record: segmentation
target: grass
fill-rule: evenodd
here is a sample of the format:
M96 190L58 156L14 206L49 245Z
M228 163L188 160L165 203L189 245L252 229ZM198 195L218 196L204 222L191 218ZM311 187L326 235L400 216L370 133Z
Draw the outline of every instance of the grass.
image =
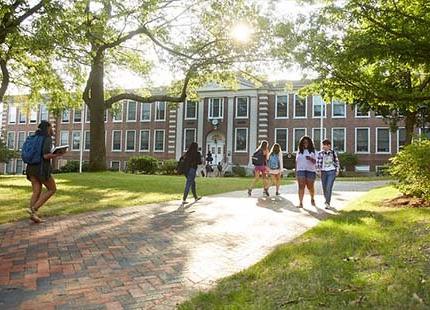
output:
M136 175L112 172L103 173L65 174L55 175L57 186L57 192L41 210L41 216L47 216L73 214L90 211L139 205L181 199L186 179L182 176L170 176ZM9 222L28 218L26 211L31 194L30 182L24 176L0 176L0 223ZM197 193L203 196L238 190L245 190L252 180L248 178L197 178Z
M280 246L264 259L248 269L220 281L213 290L199 294L178 308L183 309L316 309L321 308L340 309L361 308L384 309L430 309L430 209L398 209L381 207L380 202L384 199L396 196L398 192L390 186L373 190L338 215L321 223L291 243Z

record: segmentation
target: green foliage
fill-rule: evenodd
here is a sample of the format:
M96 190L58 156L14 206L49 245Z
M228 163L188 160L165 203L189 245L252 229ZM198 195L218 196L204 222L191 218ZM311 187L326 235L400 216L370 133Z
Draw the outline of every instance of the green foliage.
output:
M149 156L135 156L130 158L127 162L127 172L136 173L150 174L154 174L157 170L158 165L158 161L156 158Z
M72 160L70 161L69 161L63 166L59 169L59 172L62 173L66 173L79 172L79 161ZM88 163L84 162L82 164L82 171L88 171Z
M354 166L357 165L358 161L358 156L355 154L344 152L346 153L337 153L339 159L340 165L342 170L346 169L347 170L353 170Z
M396 186L403 194L415 196L430 201L430 140L416 140L411 144L406 146L391 159L391 165L390 174L398 180Z
M241 177L245 177L246 175L246 169L243 167L239 165L236 165L232 167L232 172L234 176Z
M169 159L171 160L166 160L159 163L158 170L159 173L163 175L174 175L178 173L176 173L177 161L174 159Z
M19 153L17 151L8 149L7 146L1 137L0 138L0 163L5 163L9 162L10 159L19 157Z

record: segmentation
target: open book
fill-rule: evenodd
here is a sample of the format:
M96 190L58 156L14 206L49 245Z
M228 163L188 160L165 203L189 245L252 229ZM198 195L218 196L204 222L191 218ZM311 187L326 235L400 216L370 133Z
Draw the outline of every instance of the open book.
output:
M64 145L60 146L57 146L53 149L51 153L54 154L65 153L69 147L69 145Z

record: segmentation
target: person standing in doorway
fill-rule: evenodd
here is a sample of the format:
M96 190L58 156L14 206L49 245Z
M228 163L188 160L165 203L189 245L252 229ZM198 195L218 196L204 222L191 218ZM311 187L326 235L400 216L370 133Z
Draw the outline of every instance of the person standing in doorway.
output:
M201 197L197 196L195 179L196 175L197 167L198 165L202 164L201 154L198 150L198 145L196 142L192 142L188 148L186 153L184 156L185 165L186 169L185 170L186 182L184 191L182 205L186 204L187 197L191 188L191 192L192 191L195 201L201 200Z
M316 155L314 146L313 142L311 138L307 136L303 136L299 142L299 146L298 151L296 157L296 177L298 184L299 208L303 208L303 201L305 189L307 187L309 191L311 198L311 205L316 206L314 197L315 195L314 183L316 178Z
M263 140L252 156L252 162L254 166L254 178L248 190L248 196L251 196L252 190L257 182L261 177L263 180L263 184L264 188L263 193L264 195L269 196L268 189L268 184L267 175L268 171L267 166L267 161L269 150L268 141Z
M340 164L339 161L338 156L335 151L331 147L331 140L325 139L322 143L322 150L318 153L316 165L317 173L321 178L322 186L325 199L325 209L331 209L331 199L334 182L339 173Z
M280 188L281 178L283 170L283 157L281 148L279 144L275 143L272 147L268 158L268 162L269 174L271 178L272 184L274 184L276 188L276 196L280 195L279 188Z

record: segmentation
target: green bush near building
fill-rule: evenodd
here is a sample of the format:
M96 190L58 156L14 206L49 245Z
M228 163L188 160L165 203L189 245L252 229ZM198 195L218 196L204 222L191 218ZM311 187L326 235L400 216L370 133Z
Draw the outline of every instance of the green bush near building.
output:
M158 161L156 158L149 156L134 156L136 157L131 157L127 162L127 172L135 173L150 174L155 174L157 170L158 166Z

